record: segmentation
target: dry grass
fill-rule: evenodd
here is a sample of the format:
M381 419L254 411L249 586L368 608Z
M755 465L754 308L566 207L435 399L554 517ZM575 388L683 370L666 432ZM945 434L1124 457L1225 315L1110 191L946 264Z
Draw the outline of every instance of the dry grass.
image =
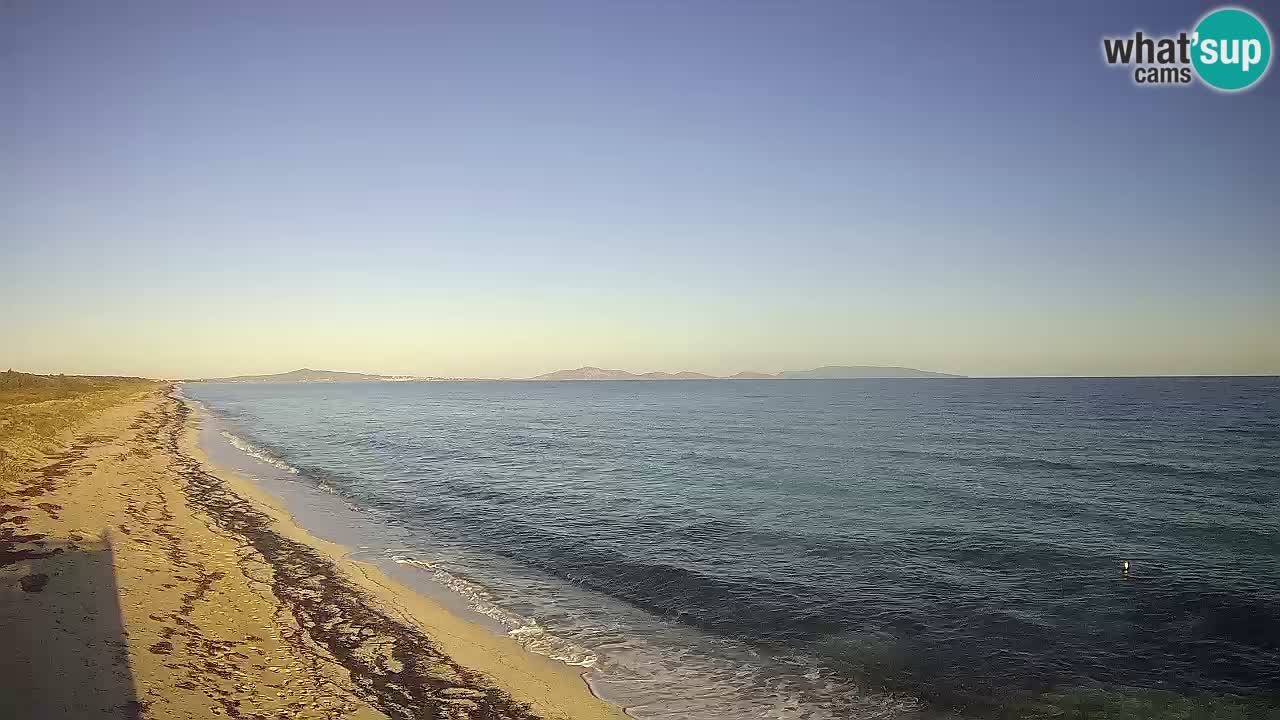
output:
M161 387L161 383L137 378L34 375L9 371L0 374L0 495L9 493L18 474L44 459L46 455L64 445L75 428L97 412Z

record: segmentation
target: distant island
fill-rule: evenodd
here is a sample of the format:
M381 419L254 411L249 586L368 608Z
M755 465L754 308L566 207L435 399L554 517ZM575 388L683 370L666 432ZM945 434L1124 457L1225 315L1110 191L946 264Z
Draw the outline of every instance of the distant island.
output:
M674 373L661 372L633 373L624 370L606 369L590 366L556 371L529 378L536 381L570 381L615 380L639 381L648 380L695 380L699 379L742 380L836 379L911 378L961 378L966 376L900 367L886 366L825 366L813 369L784 371L774 374L749 371L743 371L731 376L715 376L689 371Z
M532 381L634 381L659 380L758 380L912 378L961 378L966 376L899 367L873 366L827 366L806 370L783 371L775 374L750 371L743 371L730 376L716 376L692 371L672 372L655 371L640 373L588 366L577 368L560 370L522 379ZM334 383L399 382L426 382L452 380L492 380L487 378L455 378L426 376L384 375L303 368L287 372L273 374L191 379L183 382L263 384Z
M247 375L219 378L206 378L186 380L189 382L265 384L276 383L342 383L434 380L439 378L407 376L391 376L338 371L316 370L305 368L287 372L263 375Z

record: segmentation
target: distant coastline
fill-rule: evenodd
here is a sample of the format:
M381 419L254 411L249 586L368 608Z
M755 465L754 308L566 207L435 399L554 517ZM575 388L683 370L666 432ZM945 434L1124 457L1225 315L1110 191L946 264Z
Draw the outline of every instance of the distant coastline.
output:
M362 382L421 381L444 379L427 377L367 374L351 372L319 370L305 368L282 373L258 375L245 375L217 378L201 378L184 380L184 382L206 382L255 384L278 383L317 383Z
M189 379L185 382L263 384L395 382L482 381L511 380L538 381L638 381L671 380L781 380L804 379L880 379L903 378L963 378L968 376L894 366L825 366L804 370L791 370L774 373L744 371L728 376L718 376L689 371L671 373L658 371L635 373L624 370L584 366L579 368L558 370L528 378L460 378L425 376L384 375L310 369L306 368L274 374Z
M811 369L782 371L774 374L750 371L744 371L728 376L716 376L688 371L675 373L659 372L633 373L624 370L606 369L590 366L556 371L528 378L535 381L588 381L611 380L641 381L648 380L778 380L801 379L873 379L896 378L961 378L966 376L894 366L860 366L825 366Z

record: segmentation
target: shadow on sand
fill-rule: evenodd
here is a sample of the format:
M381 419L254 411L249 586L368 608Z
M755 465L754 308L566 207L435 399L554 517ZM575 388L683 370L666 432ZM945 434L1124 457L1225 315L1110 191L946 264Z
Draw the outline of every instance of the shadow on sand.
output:
M113 555L109 540L82 542L50 542L0 570L0 717L16 720L95 717L135 718L141 713L127 659L127 646L113 569Z

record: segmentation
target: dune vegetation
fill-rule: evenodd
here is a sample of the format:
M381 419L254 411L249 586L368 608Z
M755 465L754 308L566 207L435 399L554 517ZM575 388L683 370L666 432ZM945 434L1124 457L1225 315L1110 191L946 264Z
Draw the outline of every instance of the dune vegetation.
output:
M160 387L159 382L132 377L37 375L10 370L0 374L0 495L8 493L17 474L37 462L64 443L67 434L91 415L106 408Z

